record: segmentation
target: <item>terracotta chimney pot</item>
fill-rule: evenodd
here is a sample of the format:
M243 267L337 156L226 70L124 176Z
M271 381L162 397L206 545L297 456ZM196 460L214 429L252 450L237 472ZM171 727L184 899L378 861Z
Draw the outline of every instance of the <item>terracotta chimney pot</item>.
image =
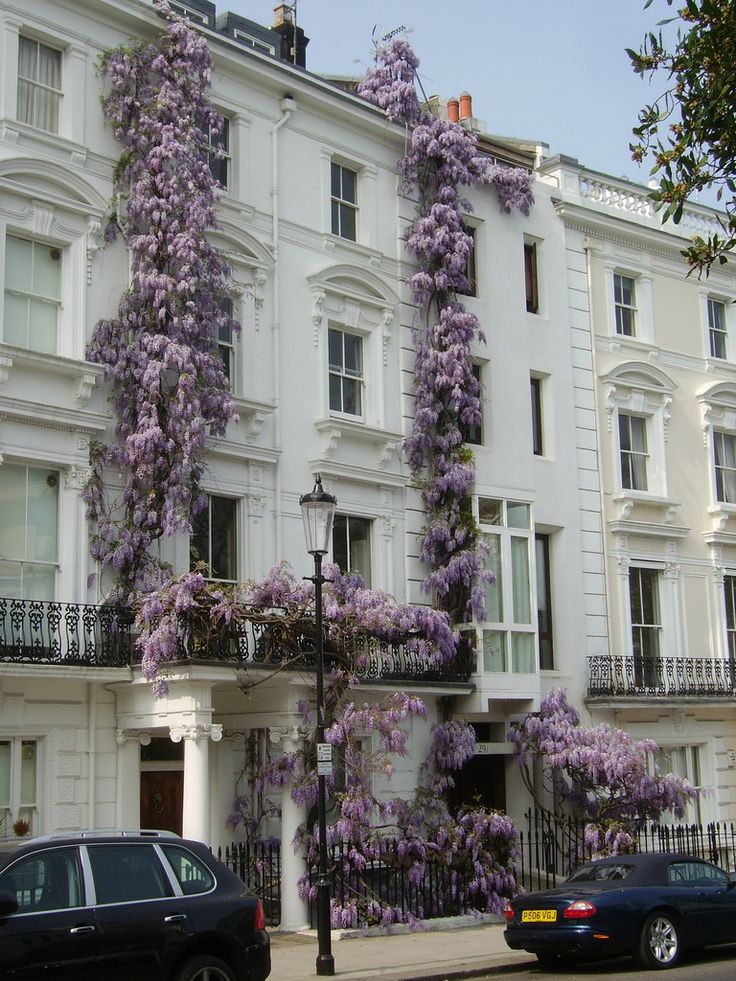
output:
M459 122L459 102L457 98L451 98L453 99L448 99L447 106L448 121L453 122Z
M472 103L472 96L467 92L460 93L459 102L459 119L462 120L472 118L473 114Z

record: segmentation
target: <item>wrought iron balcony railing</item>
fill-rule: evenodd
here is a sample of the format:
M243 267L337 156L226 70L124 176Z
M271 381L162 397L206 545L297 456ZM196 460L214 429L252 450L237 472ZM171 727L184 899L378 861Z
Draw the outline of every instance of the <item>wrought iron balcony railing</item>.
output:
M116 667L139 663L141 654L136 650L132 610L99 605L62 603L0 598L0 661L13 663ZM182 621L176 661L216 663L252 667L314 670L316 666L313 625L306 622L297 627L284 621L276 610L269 618L260 610L230 628L204 636ZM367 681L412 681L428 683L467 683L474 669L473 650L463 645L452 663L443 663L436 657L420 657L402 642L388 643L365 637L356 639L350 650L339 650L326 641L324 654L327 670L356 663L358 676Z
M659 697L722 698L733 697L736 691L736 662L717 658L679 657L657 657L614 655L596 655L589 658L589 672L588 695L592 697Z

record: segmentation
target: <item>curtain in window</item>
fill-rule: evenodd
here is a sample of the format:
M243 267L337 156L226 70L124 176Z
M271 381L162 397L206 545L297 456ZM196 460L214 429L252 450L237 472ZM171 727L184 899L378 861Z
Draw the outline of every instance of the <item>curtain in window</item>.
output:
M502 672L506 670L506 634L501 631L483 631L483 657L484 671L489 672Z
M40 43L21 37L19 41L19 68L17 113L20 120L38 128L51 132L58 132L60 91L61 87L61 53Z
M501 538L497 535L484 535L484 539L487 546L487 550L484 557L484 567L495 575L494 583L485 583L485 597L486 621L499 623L503 620L503 582L501 552Z
M511 634L512 640L512 670L516 673L534 673L536 669L534 645L534 635L531 633L518 633L516 632Z
M529 554L529 538L511 537L511 553L513 596L513 612L514 622L520 624L531 624L531 600Z

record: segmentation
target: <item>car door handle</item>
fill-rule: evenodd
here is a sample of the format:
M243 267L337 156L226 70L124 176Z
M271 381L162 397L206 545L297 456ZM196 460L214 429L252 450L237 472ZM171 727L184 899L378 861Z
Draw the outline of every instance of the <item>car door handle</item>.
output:
M164 918L164 923L175 923L185 921L187 918L186 914L172 914Z
M84 926L75 927L70 929L70 934L73 935L89 934L90 933L95 932L95 927L92 925L88 925Z

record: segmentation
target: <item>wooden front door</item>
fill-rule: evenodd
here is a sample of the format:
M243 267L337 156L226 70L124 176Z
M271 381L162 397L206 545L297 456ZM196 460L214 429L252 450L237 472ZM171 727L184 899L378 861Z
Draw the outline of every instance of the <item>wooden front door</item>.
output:
M183 771L177 770L158 771L154 770L143 770L141 774L141 790L140 825L141 829L173 831L178 835L182 834L183 789Z

